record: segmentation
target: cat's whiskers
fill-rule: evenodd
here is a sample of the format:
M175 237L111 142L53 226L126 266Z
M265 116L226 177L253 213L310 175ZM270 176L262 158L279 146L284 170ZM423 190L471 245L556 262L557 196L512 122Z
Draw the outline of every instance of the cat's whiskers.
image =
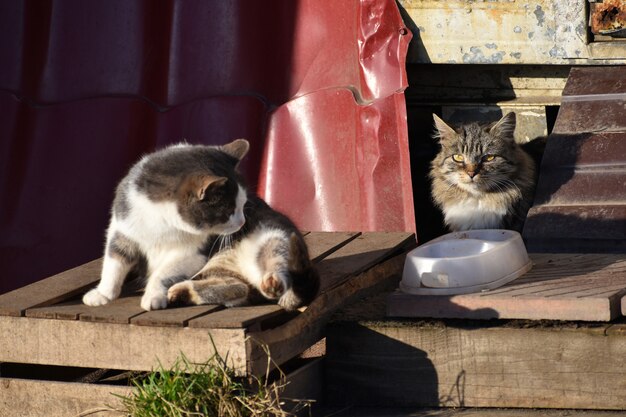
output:
M522 193L519 187L512 180L504 178L501 179L491 179L492 183L498 185L502 192L506 192L506 190L504 190L504 187L509 188L507 189L514 188L518 192L521 197Z

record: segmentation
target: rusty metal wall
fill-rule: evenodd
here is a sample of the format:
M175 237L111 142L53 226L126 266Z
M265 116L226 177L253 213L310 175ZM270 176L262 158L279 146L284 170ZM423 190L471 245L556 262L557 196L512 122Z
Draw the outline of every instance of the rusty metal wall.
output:
M241 167L250 184L307 230L415 230L403 93L406 83L404 56L411 35L405 28L393 0L343 0L330 3L308 0L275 0L263 2L223 1L32 0L0 2L0 241L0 293L100 256L114 185L141 154L182 139L195 143L220 144L241 136L251 140L252 151Z
M613 64L626 62L626 45L622 42L597 42L588 29L590 5L587 0L399 0L407 25L413 32L415 41L409 52L408 61L414 63L500 64L537 64L582 65Z

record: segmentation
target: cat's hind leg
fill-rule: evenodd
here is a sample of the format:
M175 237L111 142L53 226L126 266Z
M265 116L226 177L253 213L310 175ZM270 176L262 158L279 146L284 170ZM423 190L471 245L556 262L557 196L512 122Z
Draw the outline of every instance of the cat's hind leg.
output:
M114 231L109 234L103 260L103 264L100 281L97 287L86 293L83 297L84 304L92 306L97 306L106 304L119 297L125 279L130 270L140 261L143 256L137 244L119 232Z
M204 270L202 276L205 278L184 281L174 285L168 290L168 300L169 304L184 305L218 304L230 307L243 305L248 303L250 293L250 289L249 285L239 278L235 272L225 269L219 268Z

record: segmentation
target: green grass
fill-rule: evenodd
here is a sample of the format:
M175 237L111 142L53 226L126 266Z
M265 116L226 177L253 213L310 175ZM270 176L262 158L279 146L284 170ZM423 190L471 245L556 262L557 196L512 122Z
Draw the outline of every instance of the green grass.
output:
M206 362L201 364L191 363L184 356L180 357L170 369L160 368L153 372L136 376L130 380L134 388L133 393L127 397L122 397L122 402L128 415L134 417L186 417L190 416L207 417L251 417L255 416L272 417L282 417L293 416L295 412L309 406L311 402L303 401L295 401L290 412L284 410L284 401L279 397L285 386L284 375L281 373L277 381L269 382L267 377L242 379L236 377L223 358L216 354Z

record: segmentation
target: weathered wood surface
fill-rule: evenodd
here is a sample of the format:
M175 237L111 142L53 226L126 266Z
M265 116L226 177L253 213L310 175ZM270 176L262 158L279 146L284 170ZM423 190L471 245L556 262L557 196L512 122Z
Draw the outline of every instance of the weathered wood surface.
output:
M325 257L317 266L321 277L321 292L326 291L343 283L351 276L355 276L389 257L398 248L406 248L414 242L414 236L409 233L377 232L373 232L360 235L346 245Z
M0 378L0 415L10 417L71 417L75 416L104 417L121 417L127 415L116 410L122 410L122 405L120 399L112 394L124 396L130 392L130 388L121 386L103 385L50 381L9 378Z
M304 239L309 249L309 257L316 263L341 247L346 245L352 240L361 234L358 232L337 232L335 233L310 233L304 236Z
M203 316L216 311L222 310L224 308L218 305L202 305L200 306L190 306L186 307L170 308L163 310L152 311L143 313L135 317L131 318L130 323L138 325L149 326L182 327L189 325L189 322L198 317Z
M82 304L79 296L99 280L100 262L94 262L5 295L0 298L0 361L41 364L133 370L151 370L157 357L165 364L171 363L182 350L190 360L202 361L213 355L212 342L220 353L233 361L233 366L241 375L258 366L259 353L243 341L250 333L268 335L267 341L279 352L276 361L284 361L300 353L319 339L319 330L329 314L351 297L386 278L385 274L397 273L402 263L397 257L415 245L414 235L407 233L322 233L305 234L310 252L320 271L322 292L315 308L303 308L304 313L288 313L275 304L225 309L219 306L197 306L146 312L140 308L140 294L129 292L105 306L91 307ZM387 267L376 269L378 264L396 256L393 271ZM32 289L34 297L28 298Z
M576 326L559 325L530 327L476 322L397 322L386 320L330 323L327 330L326 380L328 397L332 405L393 406L417 407L421 406L554 408L603 409L626 410L626 325Z
M246 328L253 324L284 313L286 312L279 306L272 303L267 305L236 307L222 310L217 312L194 319L189 322L189 327L200 328Z
M497 318L510 319L539 319L585 321L609 321L621 316L622 300L626 292L626 254L529 254L534 263L533 269L516 280L500 288L479 293L451 296L427 295L410 295L398 291L390 295L388 301L388 315L392 317L419 317L487 319Z
M151 370L161 363L165 366L172 365L182 351L190 361L203 362L214 354L213 342L219 354L229 359L234 369L243 374L246 369L245 329L198 329L173 327L169 328L111 323L95 323L78 320L57 320L21 318L6 316L0 318L0 361L39 364L129 370Z

